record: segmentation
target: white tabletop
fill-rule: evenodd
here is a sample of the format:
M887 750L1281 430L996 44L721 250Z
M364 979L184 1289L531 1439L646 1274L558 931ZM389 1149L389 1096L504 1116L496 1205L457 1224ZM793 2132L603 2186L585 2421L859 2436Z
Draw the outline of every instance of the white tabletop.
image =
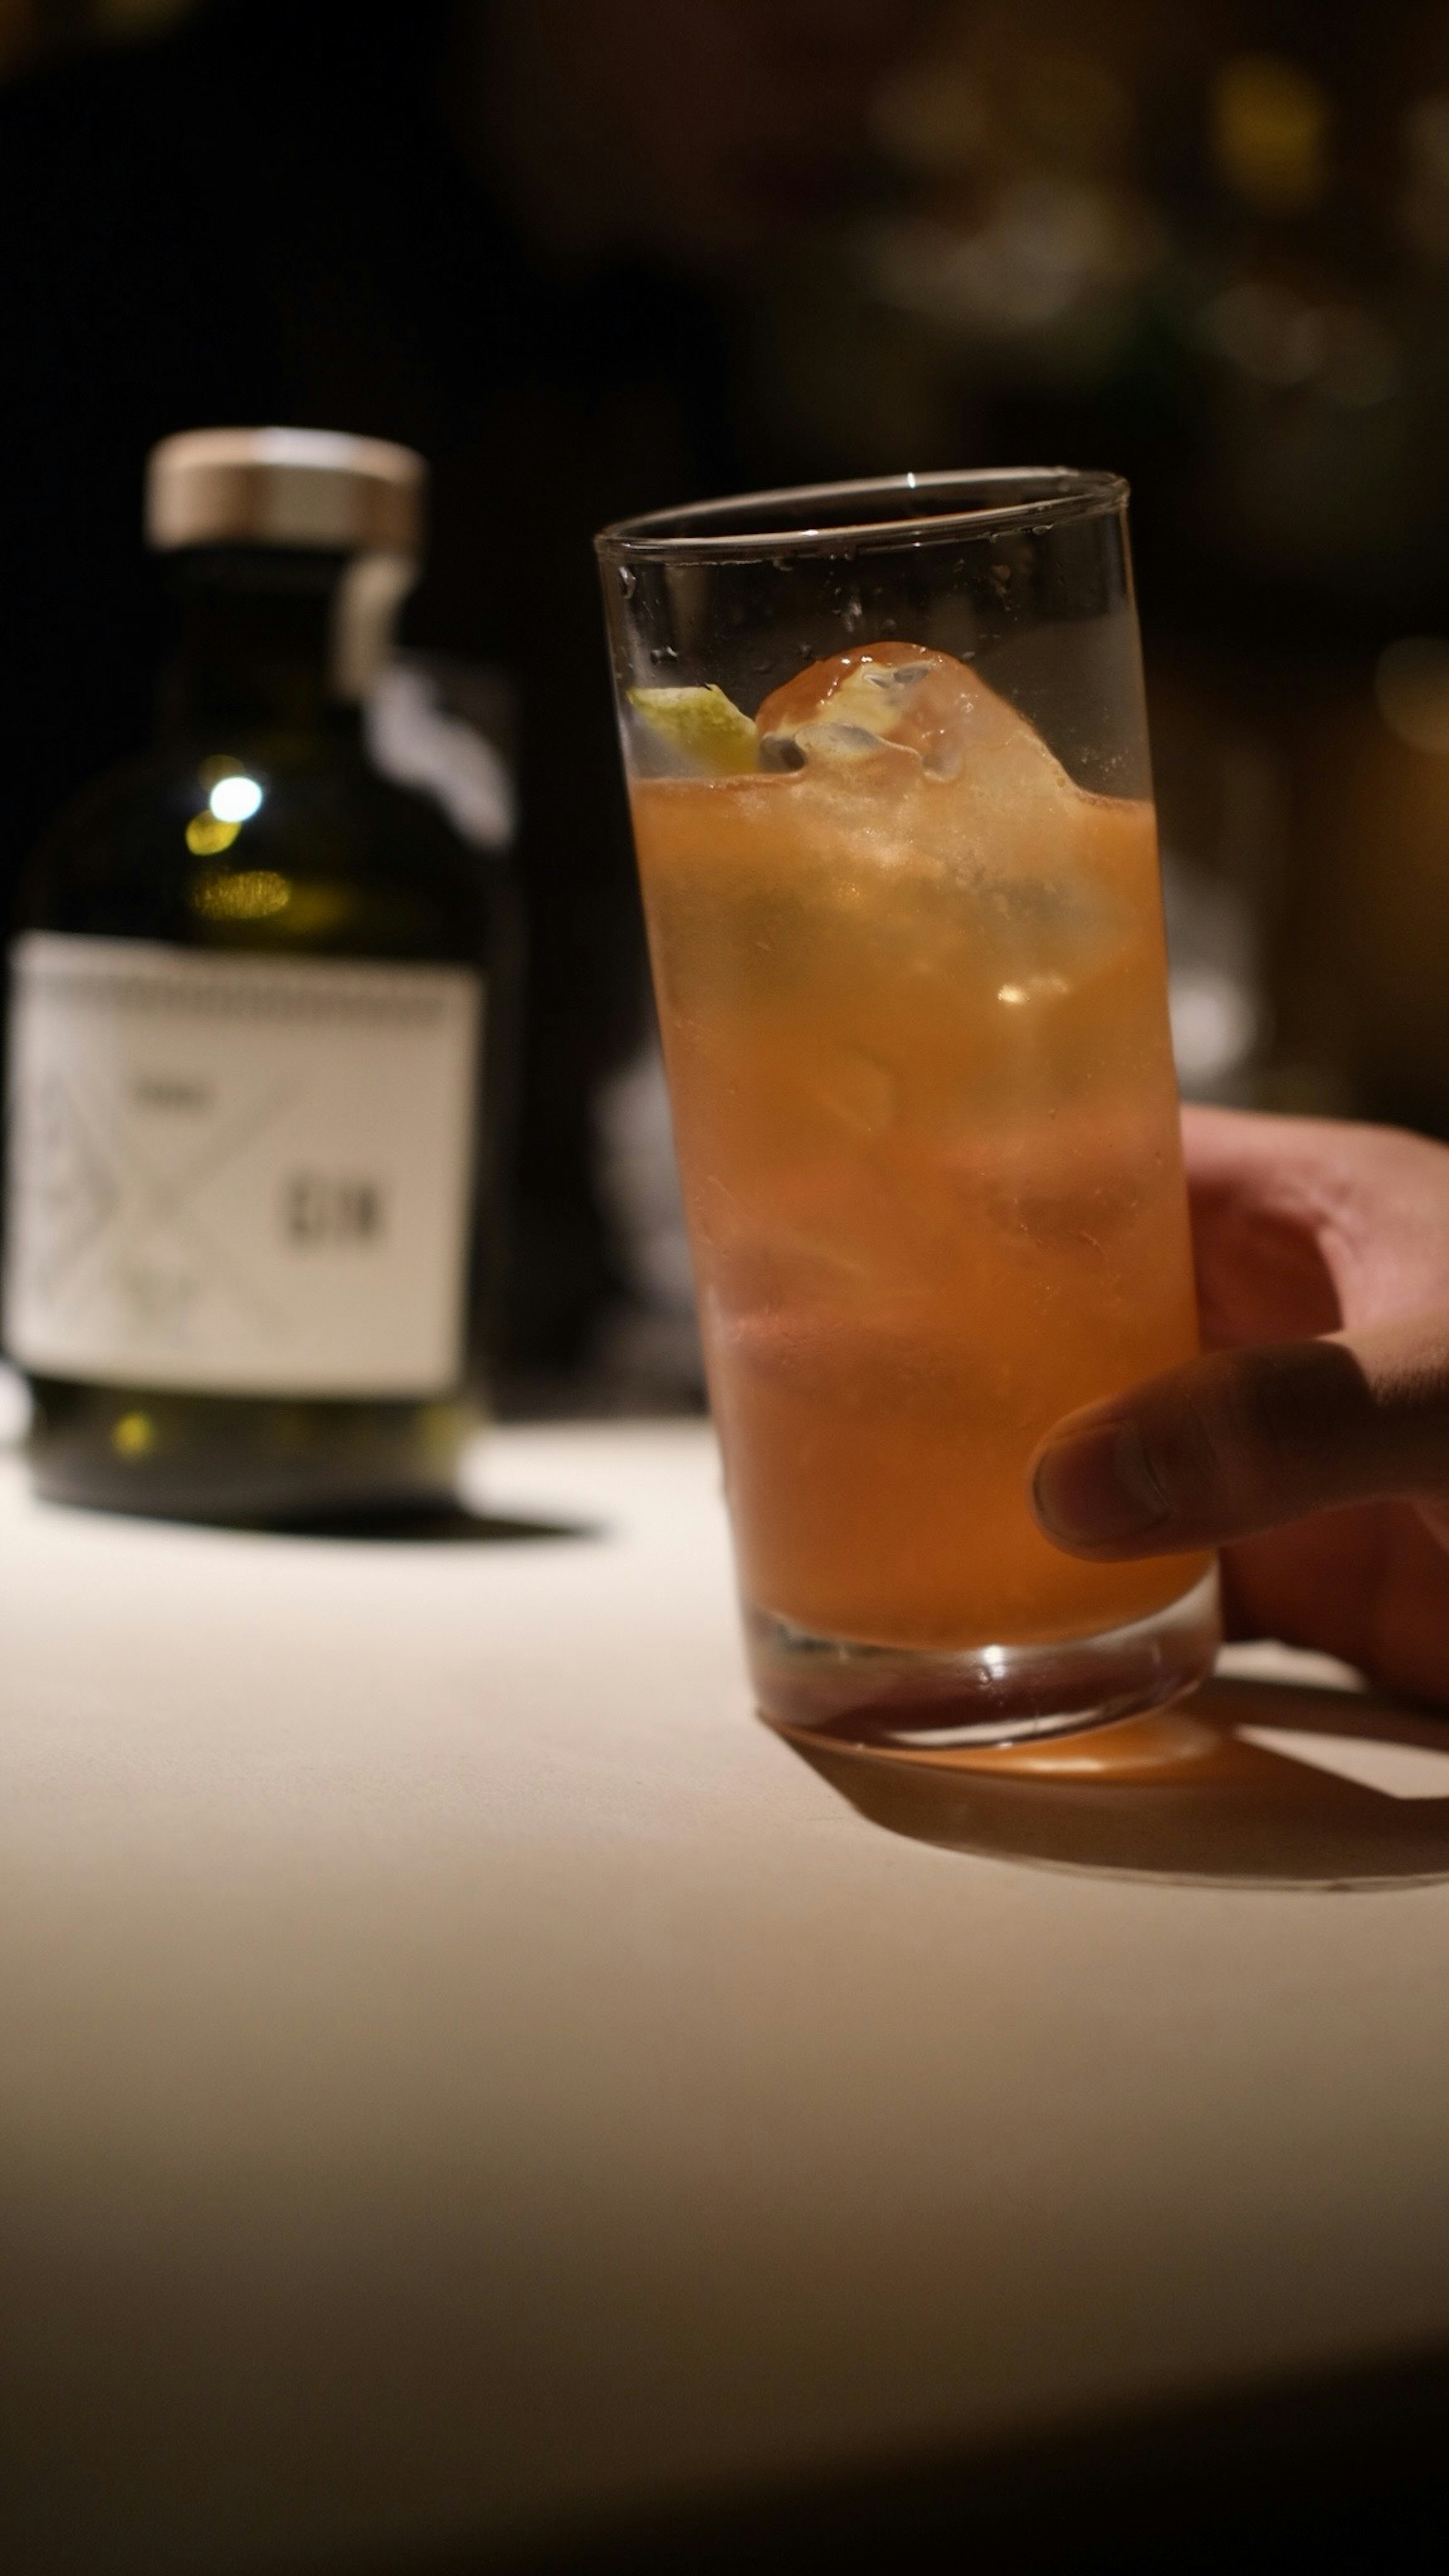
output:
M4 2459L13 2570L255 2571L557 2530L616 2510L1011 2433L1449 2334L1449 1760L1432 1727L1356 1697L1244 1686L1090 1768L906 1777L859 1763L828 1779L752 1718L742 1680L713 1451L697 1426L514 1430L495 1439L482 1470L492 1509L570 1532L435 1543L279 1538L129 1523L35 1506L13 1461L0 1465L5 1705L1 1807Z

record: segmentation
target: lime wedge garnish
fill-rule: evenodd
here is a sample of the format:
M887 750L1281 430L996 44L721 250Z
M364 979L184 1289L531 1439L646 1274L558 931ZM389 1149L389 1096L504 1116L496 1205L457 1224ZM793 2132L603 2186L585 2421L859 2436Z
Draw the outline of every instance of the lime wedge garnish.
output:
M680 765L713 777L753 772L758 766L758 737L754 721L740 710L716 684L706 686L632 689L628 694L630 706Z

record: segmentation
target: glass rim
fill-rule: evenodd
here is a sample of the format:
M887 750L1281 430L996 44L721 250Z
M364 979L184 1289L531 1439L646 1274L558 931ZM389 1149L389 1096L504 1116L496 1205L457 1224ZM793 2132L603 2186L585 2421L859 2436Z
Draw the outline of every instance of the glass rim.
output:
M968 538L1104 515L1122 507L1130 496L1127 479L1109 470L1056 467L993 467L867 478L757 491L629 517L605 527L593 540L600 559L611 564L640 559L767 561L783 553L818 555L917 546L953 537ZM909 502L917 494L927 507L874 516L885 502ZM850 513L825 524L812 524L812 507ZM785 522L761 527L760 517L785 512ZM1014 496L992 502L994 489ZM798 511L799 525L787 522Z

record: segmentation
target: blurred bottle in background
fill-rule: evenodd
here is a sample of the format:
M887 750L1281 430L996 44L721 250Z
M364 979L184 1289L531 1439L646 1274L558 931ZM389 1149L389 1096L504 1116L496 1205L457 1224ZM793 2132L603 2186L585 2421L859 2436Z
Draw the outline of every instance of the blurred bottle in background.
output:
M199 419L338 424L427 454L435 544L400 629L409 648L452 676L503 673L516 716L517 871L529 946L502 1396L513 1411L586 1399L602 1345L639 1296L640 1254L608 1170L638 1161L600 1151L602 1102L645 1034L643 954L589 543L597 526L661 499L769 480L774 458L744 427L737 345L740 302L802 220L853 196L860 129L879 70L914 33L887 0L422 0L203 0L158 41L66 46L0 96L0 229L26 256L0 265L0 337L9 369L0 418L0 482L28 499L0 525L0 875L8 884L62 798L145 740L163 620L133 528L136 472L156 440ZM38 0L36 22L116 32L114 11Z
M172 562L181 624L157 751L101 781L58 819L24 882L11 952L11 1099L5 1279L5 1344L32 1384L31 1462L38 1489L57 1500L183 1515L283 1519L436 1505L447 1498L481 1398L479 1335L498 1254L501 1123L511 1039L506 782L479 741L462 760L419 672L393 673L364 725L402 598L417 574L423 465L404 448L318 431L260 430L174 436L150 460L147 533Z

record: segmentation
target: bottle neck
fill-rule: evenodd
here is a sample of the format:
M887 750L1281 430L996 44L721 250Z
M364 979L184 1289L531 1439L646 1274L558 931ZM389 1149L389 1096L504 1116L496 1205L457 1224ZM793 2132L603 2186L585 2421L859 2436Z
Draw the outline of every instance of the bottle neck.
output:
M179 612L179 647L163 688L163 731L173 738L209 737L219 728L235 735L356 731L361 703L389 650L396 614L414 573L409 559L395 555L345 555L288 549L235 546L189 550L174 557L174 582Z

